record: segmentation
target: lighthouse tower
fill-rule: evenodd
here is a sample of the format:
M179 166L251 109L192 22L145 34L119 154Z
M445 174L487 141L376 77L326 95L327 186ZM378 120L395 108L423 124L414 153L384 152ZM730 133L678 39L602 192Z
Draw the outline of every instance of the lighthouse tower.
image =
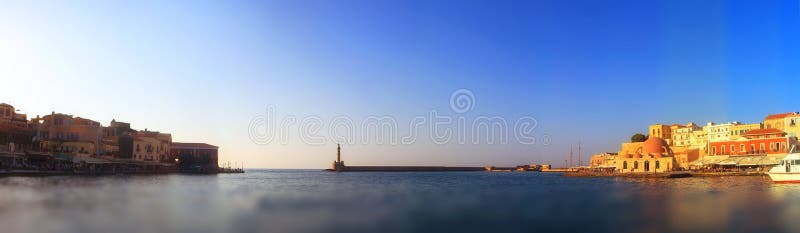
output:
M345 166L343 161L341 159L341 147L338 143L337 146L337 155L336 159L332 164L331 170L338 171L339 171L343 170Z

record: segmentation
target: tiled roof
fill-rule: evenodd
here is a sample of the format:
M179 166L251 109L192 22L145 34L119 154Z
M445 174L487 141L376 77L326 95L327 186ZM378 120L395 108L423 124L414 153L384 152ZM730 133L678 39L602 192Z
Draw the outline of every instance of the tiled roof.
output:
M784 132L778 129L770 128L766 128L768 129L757 129L751 130L745 133L744 135L755 135L774 134L783 134Z
M765 118L765 120L782 119L788 117L788 116L797 115L797 113L795 112L790 112L788 113L775 114L769 115Z

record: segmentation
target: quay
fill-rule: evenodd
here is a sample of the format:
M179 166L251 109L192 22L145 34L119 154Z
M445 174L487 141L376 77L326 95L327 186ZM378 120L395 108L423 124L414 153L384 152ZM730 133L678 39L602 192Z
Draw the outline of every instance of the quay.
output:
M21 113L12 105L0 103L0 175L77 175L100 174L157 174L180 173L203 174L232 173L244 173L244 168L220 167L218 161L218 147L205 143L173 142L171 133L148 130L138 130L131 128L131 124L113 119L106 127L97 121L67 114L52 112L47 115L34 117L29 120L27 115Z
M331 168L325 170L325 171L338 172L477 172L481 171L498 172L510 172L517 171L521 172L534 171L542 171L550 168L550 165L522 165L514 167L498 167L492 166L480 167L458 166L346 166L344 162L341 159L341 146L337 144L337 155L336 159L332 164Z
M326 169L326 171L353 172L454 172L483 171L487 170L483 167L457 167L435 166L343 166L338 168Z
M697 177L726 177L749 176L767 176L766 172L750 171L717 171L713 172L701 171L678 171L670 172L648 173L622 173L600 172L593 172L580 171L576 172L564 172L562 176L569 177L616 177L639 178L674 178Z
M615 177L638 178L680 178L691 177L694 175L690 172L671 172L649 173L617 173L595 172L583 172L580 171L576 172L567 172L563 173L563 176L568 177Z

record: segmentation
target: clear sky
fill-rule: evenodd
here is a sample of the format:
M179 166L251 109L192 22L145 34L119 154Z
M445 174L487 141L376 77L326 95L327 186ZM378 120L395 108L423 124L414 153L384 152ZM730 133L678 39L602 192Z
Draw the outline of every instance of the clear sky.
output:
M221 161L244 161L247 167L284 168L324 168L335 158L335 144L313 145L302 143L297 129L290 129L288 143L255 144L248 135L251 119L264 114L270 104L278 110L277 116L318 116L325 123L335 116L346 116L358 121L370 115L394 116L404 130L413 117L434 111L470 119L484 115L514 120L528 115L539 122L534 135L550 138L549 144L435 144L424 138L409 145L378 145L374 143L356 143L344 146L344 159L348 164L505 165L536 163L562 164L571 144L582 141L585 159L590 153L619 150L619 144L652 123L721 122L732 121L759 122L766 114L800 110L800 12L798 1L598 1L594 0L514 1L288 1L0 1L0 101L13 104L32 117L56 111L97 120L106 125L113 119L130 122L134 128L171 132L175 141L207 142L221 147ZM450 94L459 89L469 89L475 97L474 109L464 114L454 114L450 107Z

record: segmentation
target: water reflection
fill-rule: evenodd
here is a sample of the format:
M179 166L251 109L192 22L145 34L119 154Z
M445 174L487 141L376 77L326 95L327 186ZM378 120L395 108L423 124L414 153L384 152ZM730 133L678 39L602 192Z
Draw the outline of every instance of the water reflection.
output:
M666 179L592 178L566 178L553 174L525 173L328 173L316 171L252 171L241 175L195 176L174 175L166 176L48 177L0 177L0 226L3 232L378 232L527 232L532 231L553 232L800 232L800 204L800 185L774 184L767 177L729 177Z

